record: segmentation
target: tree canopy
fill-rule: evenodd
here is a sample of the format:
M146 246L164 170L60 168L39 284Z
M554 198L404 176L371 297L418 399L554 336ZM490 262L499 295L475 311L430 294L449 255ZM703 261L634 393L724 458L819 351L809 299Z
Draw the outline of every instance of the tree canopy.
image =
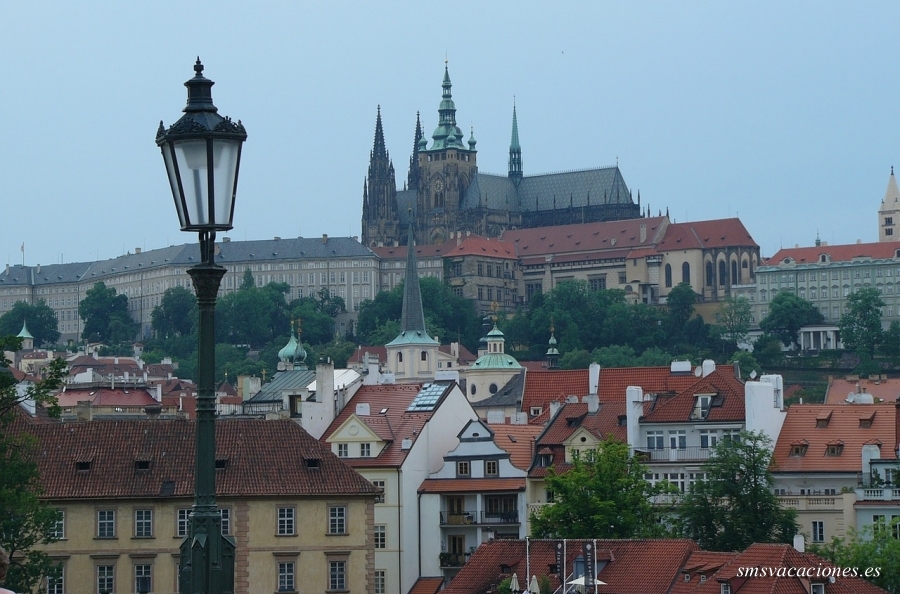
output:
M56 343L60 336L57 320L54 310L42 299L32 306L24 301L15 302L11 310L0 316L0 336L17 336L22 329L23 323L27 323L27 329L34 339L35 346L51 345Z
M154 308L151 314L152 326L157 335L166 337L173 336L187 336L194 333L198 314L197 301L194 292L184 287L173 287L166 290L162 296L160 304Z
M66 363L60 359L51 363L46 378L35 384L18 384L4 366L11 362L4 360L0 370L0 544L14 559L6 579L6 586L14 591L31 592L38 587L43 577L56 574L55 563L47 554L33 548L53 541L51 530L59 518L59 512L42 501L38 469L33 456L34 439L20 429L10 430L17 416L16 409L26 400L46 408L52 417L60 414L53 392L61 385ZM20 346L19 339L12 337L0 337L0 354L5 350L17 350Z
M117 294L115 288L108 287L102 282L96 282L93 287L86 292L78 307L79 315L84 323L82 338L89 341L118 344L134 340L137 333L138 325L132 319L129 313L127 296Z
M776 336L788 347L799 343L799 331L803 326L821 323L824 318L821 312L811 303L789 291L781 291L770 301L769 312L764 319L760 321L760 328L765 332Z
M895 515L890 523L870 525L860 532L851 527L849 537L845 539L835 538L829 543L824 545L813 544L809 549L840 567L879 568L878 575L860 575L865 579L889 592L900 593L900 541L897 537L900 532L900 517Z
M839 322L842 341L847 349L855 351L861 356L872 359L876 349L881 343L883 338L883 330L881 320L881 308L886 305L877 289L872 288L862 288L852 292L848 298L845 312Z
M773 491L774 479L769 469L772 441L762 433L743 431L738 440L726 440L719 442L709 459L702 468L705 478L694 483L691 489L682 499L677 508L684 536L696 540L703 549L717 551L740 551L755 543L779 542L790 543L798 530L795 510L782 508Z
M555 466L550 468L546 481L547 490L553 494L553 504L545 506L531 518L533 536L540 538L636 538L665 536L665 527L660 521L667 509L651 501L652 496L671 491L672 485L666 482L652 486L645 478L646 467L630 454L628 445L608 438L595 449L584 452L572 451L572 464L563 472L557 474Z
M724 301L717 315L718 337L729 346L731 352L738 350L740 344L747 342L752 319L752 309L749 300L743 297L728 296Z

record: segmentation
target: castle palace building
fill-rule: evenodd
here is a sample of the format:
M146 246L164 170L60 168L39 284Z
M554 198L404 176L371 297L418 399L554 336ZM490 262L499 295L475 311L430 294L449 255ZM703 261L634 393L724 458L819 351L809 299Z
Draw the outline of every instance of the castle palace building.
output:
M513 112L508 172L507 176L479 173L477 163L476 141L472 132L467 140L456 122L456 109L452 97L449 73L445 64L438 126L432 134L431 147L423 133L421 121L417 114L413 149L406 182L401 190L397 189L394 167L385 145L380 107L376 119L375 137L363 193L362 243L369 247L401 245L405 242L409 223L414 223L416 244L442 244L456 232L469 232L488 237L498 237L504 230L640 218L640 196L636 204L617 166L541 175L525 176L515 106Z

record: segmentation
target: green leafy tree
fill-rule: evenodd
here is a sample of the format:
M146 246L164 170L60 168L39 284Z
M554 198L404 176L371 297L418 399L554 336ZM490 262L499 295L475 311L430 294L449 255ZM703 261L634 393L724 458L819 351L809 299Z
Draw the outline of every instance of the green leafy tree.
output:
M890 323L888 328L884 333L881 345L881 351L890 358L895 364L900 357L900 322L895 320Z
M747 298L729 296L724 301L717 315L718 329L718 334L721 340L728 344L732 352L738 350L738 345L747 341L752 318L751 304Z
M557 473L554 466L550 468L546 481L547 489L554 494L554 503L543 507L531 517L533 535L540 538L635 538L665 536L665 529L660 520L667 511L663 506L652 503L650 498L663 493L671 493L673 485L665 482L653 486L644 478L646 469L629 451L629 445L608 438L594 450L581 453L576 450L572 452L572 464L562 473Z
M314 349L313 359L309 366L313 368L316 362L325 358L330 358L336 368L344 368L356 349L356 344L339 337L329 343L320 345Z
M666 298L666 307L667 317L666 322L669 344L675 346L687 340L684 332L687 322L693 315L697 296L689 283L680 283L669 292Z
M781 291L770 301L769 312L764 319L760 321L760 328L765 332L776 336L788 347L799 344L799 331L803 326L821 323L824 319L823 315L812 303L788 291Z
M559 361L559 367L566 370L577 369L585 369L589 367L592 361L592 354L586 350L578 349L563 354Z
M157 334L161 336L184 336L191 335L194 331L197 318L197 302L195 294L191 291L183 287L174 287L166 290L161 299L160 304L154 308L151 314L152 325Z
M790 543L799 529L795 510L781 507L773 491L774 480L769 468L771 457L771 440L762 432L741 432L739 440L726 440L719 443L703 468L705 479L695 482L689 493L685 495L678 506L677 514L680 519L684 536L696 540L704 550L737 551L746 549L750 544L772 542Z
M875 351L882 341L883 333L880 308L886 305L877 290L873 288L862 288L855 291L848 297L846 312L839 321L839 327L842 341L847 348L856 352L862 357L870 359L874 358Z
M23 323L27 323L27 329L34 339L35 346L50 345L54 344L58 341L60 336L55 311L42 299L32 306L24 301L15 302L11 310L0 316L0 336L17 336L22 329Z
M760 376L762 368L750 352L743 351L736 351L728 361L730 363L737 363L740 368L741 378L745 380L750 378L751 374L755 372L755 377Z
M84 323L82 338L93 342L116 343L128 342L134 339L137 333L138 325L132 319L129 313L127 296L117 294L115 288L108 287L102 282L96 282L92 288L87 291L78 308L79 314Z
M34 439L20 428L13 428L17 408L27 399L47 409L51 416L58 416L60 411L53 393L61 386L65 367L65 361L57 360L50 364L47 376L38 383L20 386L4 366L0 366L0 544L15 559L8 572L5 585L14 591L29 592L36 590L44 576L53 576L57 571L55 562L45 553L34 548L52 542L51 529L59 519L59 512L42 501L38 469L34 459ZM0 354L5 350L18 350L21 340L11 337L0 338ZM9 365L9 361L3 360L4 365Z
M633 348L629 346L617 345L599 347L592 352L592 360L597 362L602 368L627 367L634 367L637 363L637 356Z
M846 539L834 538L830 543L823 545L811 545L810 550L840 567L879 568L879 575L859 576L884 589L895 594L900 593L900 565L897 561L900 557L900 540L895 535L900 533L900 517L894 516L890 525L867 526L860 532L850 528L850 536Z

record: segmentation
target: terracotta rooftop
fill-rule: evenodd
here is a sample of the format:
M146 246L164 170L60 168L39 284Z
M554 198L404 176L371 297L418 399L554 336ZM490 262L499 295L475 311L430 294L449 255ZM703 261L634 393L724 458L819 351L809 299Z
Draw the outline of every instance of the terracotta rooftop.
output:
M843 261L849 261L855 258L890 259L894 259L900 246L900 241L890 242L858 243L854 244L814 246L810 247L784 248L778 251L767 261L766 265L778 265L783 263L786 258L790 258L797 264L819 263L821 255L826 254L832 262Z
M516 467L522 470L528 470L533 460L535 438L543 431L543 427L535 425L497 424L489 424L488 426L494 433L494 440L497 446L509 453L511 463Z
M503 231L501 237L503 241L516 245L516 253L523 259L530 256L554 254L596 252L610 249L621 250L656 244L661 238L668 221L667 217L650 217L636 219L521 229ZM644 241L641 240L641 226L645 226Z
M662 240L655 246L658 252L695 248L704 249L736 246L759 247L753 239L739 218L728 218L724 219L669 224Z
M153 405L158 403L146 389L122 388L111 389L107 388L77 389L77 383L74 390L72 385L68 386L66 390L58 393L57 398L60 406L65 407L75 406L78 402L89 401L94 406L130 406Z
M694 378L694 383L674 396L669 397L659 396L648 412L641 418L642 422L653 423L685 422L690 420L696 404L696 394L712 395L711 402L705 422L726 421L745 421L744 383L732 374L717 369L704 378Z
M124 420L38 425L28 429L38 440L38 461L45 497L51 499L187 497L194 495L194 447L196 423L183 420ZM362 495L376 492L375 488L294 422L289 420L224 419L216 422L216 458L223 461L225 468L216 471L216 491L219 496L283 496ZM146 470L138 467L139 462L148 466Z
M571 574L575 559L582 554L582 545L588 542L595 542L597 559L607 561L596 577L607 584L598 587L598 592L604 594L666 594L673 585L683 564L698 547L692 540L598 540L594 541L566 540L566 559L567 573ZM552 588L557 589L561 586L558 574L549 574L549 565L556 563L555 540L530 540L526 557L526 541L498 539L481 545L443 591L447 594L484 594L513 573L517 574L520 585L529 583L528 568L533 575L549 575ZM509 573L499 573L503 565L509 568Z
M474 255L491 258L513 259L517 259L515 252L515 247L513 243L496 239L490 239L476 235L472 235L457 241L452 239L443 245L446 249L445 256L459 256Z
M420 493L445 493L478 492L494 492L525 491L525 477L512 478L459 478L437 479L427 479L423 481L418 491Z
M862 446L867 443L880 443L882 459L894 459L896 450L897 410L894 404L845 404L796 404L789 407L780 433L776 441L771 468L773 472L849 472L856 473L862 471ZM828 455L828 444L836 440L842 441L843 445L838 454ZM807 445L805 455L792 455L795 445L801 445L804 440Z
M402 440L407 439L415 440L434 412L407 412L407 408L422 388L420 384L398 384L394 385L365 385L360 388L329 426L320 439L328 447L327 439L356 411L357 404L367 403L371 414L358 416L361 421L381 438L387 442L387 446L376 456L365 458L344 458L344 462L355 468L368 467L400 467L404 462L410 450L402 450ZM454 383L448 382L448 387L441 399L445 398Z
M443 584L444 580L444 577L419 577L418 579L411 589L408 594L437 594Z
M565 472L570 467L565 462L565 449L562 444L575 432L583 428L587 430L600 441L612 437L624 443L627 438L627 428L619 422L620 417L624 417L626 411L624 402L613 402L601 403L599 410L595 413L589 413L587 403L565 403L552 418L542 434L538 438L534 449L539 453L553 453L552 466L558 474ZM529 477L538 478L545 476L549 467L534 465L529 470Z
M579 369L577 370L550 370L530 371L526 373L522 402L522 411L529 412L533 406L546 409L551 401L564 401L568 395L582 396L589 392L589 386L588 369ZM622 399L624 403L624 392Z
M852 379L835 378L829 381L824 401L829 404L845 403L849 394L859 392L865 392L872 395L875 401L895 402L900 394L900 379L896 378L876 379L861 378L856 380Z

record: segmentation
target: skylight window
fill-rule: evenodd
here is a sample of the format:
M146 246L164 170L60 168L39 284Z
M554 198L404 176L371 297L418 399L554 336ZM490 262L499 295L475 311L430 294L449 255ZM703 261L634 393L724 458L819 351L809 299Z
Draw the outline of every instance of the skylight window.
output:
M434 410L445 390L447 386L431 383L433 384L425 384L420 392L416 396L407 408L407 412L429 412Z

